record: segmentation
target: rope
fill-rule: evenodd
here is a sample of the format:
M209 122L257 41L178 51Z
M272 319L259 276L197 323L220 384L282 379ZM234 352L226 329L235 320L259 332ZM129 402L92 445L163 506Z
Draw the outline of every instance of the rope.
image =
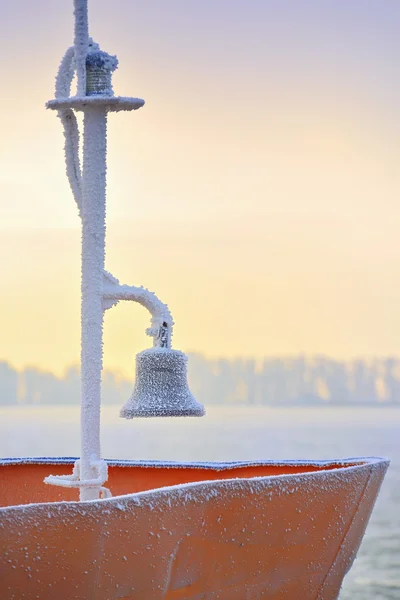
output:
M66 170L67 177L75 200L78 208L79 214L81 217L82 203L81 180L82 179L79 155L79 129L77 120L73 109L63 109L58 111L58 115L62 123L65 141L64 147ZM71 86L75 70L75 51L74 47L69 47L61 61L56 78L55 93L55 98L66 98L70 97Z

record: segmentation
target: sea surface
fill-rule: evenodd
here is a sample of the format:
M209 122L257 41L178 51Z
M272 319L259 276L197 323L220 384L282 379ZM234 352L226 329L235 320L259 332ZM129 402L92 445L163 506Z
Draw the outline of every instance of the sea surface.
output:
M118 406L104 406L102 413L102 450L105 458L184 460L201 460L302 459L325 459L364 456L388 456L392 461L357 558L344 583L339 600L400 600L400 409L376 407L366 408L307 408L211 407L206 417L199 419L157 419L126 421L118 418ZM0 408L0 457L41 456L79 456L79 407L46 407L28 407Z

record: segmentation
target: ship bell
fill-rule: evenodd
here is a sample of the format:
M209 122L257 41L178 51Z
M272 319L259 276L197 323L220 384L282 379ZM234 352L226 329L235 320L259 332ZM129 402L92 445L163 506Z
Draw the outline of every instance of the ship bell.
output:
M196 401L189 389L187 379L187 357L183 352L163 347L155 347L143 351L136 356L136 378L132 396L120 411L120 416L129 419L136 417L168 417L191 416L202 416L206 413L204 407Z

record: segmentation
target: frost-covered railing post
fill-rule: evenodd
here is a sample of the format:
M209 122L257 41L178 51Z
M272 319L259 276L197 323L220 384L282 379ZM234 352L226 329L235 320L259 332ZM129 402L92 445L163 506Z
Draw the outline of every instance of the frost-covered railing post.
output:
M104 52L88 35L87 0L74 0L75 30L74 46L68 49L61 62L56 80L55 99L48 102L47 107L57 111L64 128L66 171L82 222L81 341L81 455L70 476L49 476L44 481L49 484L80 488L80 500L98 499L100 493L106 496L110 493L103 485L107 479L107 463L101 459L100 435L101 381L104 312L122 300L130 300L140 303L150 311L152 320L147 332L153 339L153 348L138 354L136 385L133 394L121 411L121 416L128 418L136 416L200 416L205 413L203 407L195 401L187 386L186 375L186 357L180 352L171 349L173 320L169 310L155 295L142 287L121 285L117 279L105 271L106 162L107 116L109 111L135 110L143 106L144 101L136 98L114 96L111 77L118 64L117 58ZM75 113L76 109L84 112L83 153L83 169L81 169L79 154L79 130ZM77 96L70 96L72 78L77 73Z

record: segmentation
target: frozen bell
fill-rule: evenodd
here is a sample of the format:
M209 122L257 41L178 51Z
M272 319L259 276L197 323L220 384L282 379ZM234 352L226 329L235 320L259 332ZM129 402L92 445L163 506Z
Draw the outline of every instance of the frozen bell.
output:
M185 354L179 351L168 348L155 347L139 353L136 357L136 378L132 396L120 411L120 416L129 419L136 417L154 417L203 416L205 412L204 407L196 401L189 389L187 381L187 358Z

